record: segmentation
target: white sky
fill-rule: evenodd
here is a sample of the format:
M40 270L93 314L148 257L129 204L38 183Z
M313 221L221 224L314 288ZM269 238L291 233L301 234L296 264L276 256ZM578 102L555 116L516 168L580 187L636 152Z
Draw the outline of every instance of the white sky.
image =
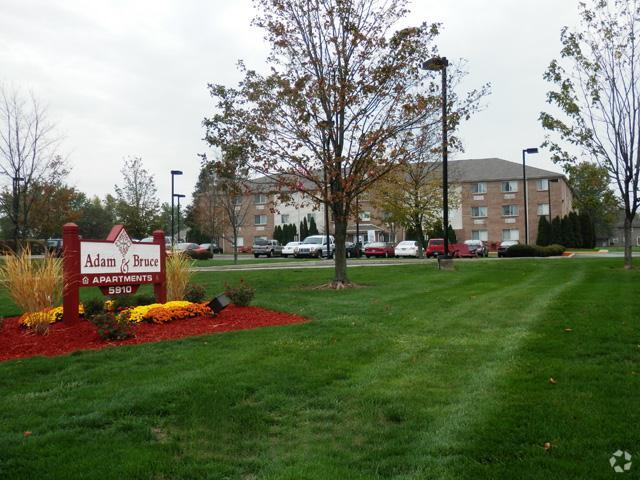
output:
M50 117L65 137L62 147L73 167L70 182L89 195L111 193L119 180L123 156L140 155L146 168L154 175L161 201L170 201L170 169L182 169L186 175L176 178L176 192L191 195L200 168L197 154L208 151L203 138L202 118L211 114L213 105L206 87L208 82L235 85L240 78L236 68L236 60L243 59L249 68L262 69L267 52L261 31L249 24L254 13L250 0L0 0L0 82L29 90L48 105ZM540 146L545 135L537 119L540 111L546 109L545 96L550 87L541 78L551 58L558 58L560 29L577 24L576 0L413 0L407 24L441 21L445 27L438 41L439 51L450 59L466 58L469 72L465 85L471 88L490 81L493 94L486 100L487 108L462 127L460 134L467 150L456 158L498 157L520 162L522 148ZM539 155L527 157L529 165L558 170L548 159L549 155L543 151Z

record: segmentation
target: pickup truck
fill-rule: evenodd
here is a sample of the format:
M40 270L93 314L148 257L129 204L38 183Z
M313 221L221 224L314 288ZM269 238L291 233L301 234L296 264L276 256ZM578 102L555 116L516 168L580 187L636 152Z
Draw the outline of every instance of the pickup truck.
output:
M255 239L252 248L252 252L255 258L257 258L261 255L264 255L268 257L277 256L281 256L283 247L278 240L268 239Z

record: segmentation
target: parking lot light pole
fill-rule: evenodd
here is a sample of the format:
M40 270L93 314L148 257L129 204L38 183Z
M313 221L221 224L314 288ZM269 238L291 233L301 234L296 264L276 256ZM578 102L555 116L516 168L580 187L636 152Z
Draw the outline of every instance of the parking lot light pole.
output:
M178 244L180 241L180 200L181 198L185 198L185 194L174 194L174 195L177 199L177 211L178 213L177 218L178 222L177 220L178 232L177 230L178 236Z
M184 173L179 170L171 170L171 209L171 241L172 249L175 243L174 236L175 235L174 228L174 196L175 198L174 189L174 177L177 175L181 175Z
M442 182L443 198L443 218L444 240L444 254L443 258L448 259L449 255L448 228L449 224L448 211L448 154L447 121L447 68L449 64L447 57L433 57L422 64L423 69L431 71L441 71L442 77L442 91L441 95L442 107L442 170L443 178Z
M529 236L528 213L527 188L526 170L526 166L525 162L526 154L538 154L538 148L528 148L522 150L522 157L523 179L524 210L525 232L525 243L529 245Z

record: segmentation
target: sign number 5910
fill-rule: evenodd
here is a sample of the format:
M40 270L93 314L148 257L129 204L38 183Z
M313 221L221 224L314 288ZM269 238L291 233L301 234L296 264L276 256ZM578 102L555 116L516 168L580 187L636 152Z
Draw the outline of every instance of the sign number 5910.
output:
M125 286L112 286L108 287L108 295L114 295L129 294L133 293L133 288L130 284Z

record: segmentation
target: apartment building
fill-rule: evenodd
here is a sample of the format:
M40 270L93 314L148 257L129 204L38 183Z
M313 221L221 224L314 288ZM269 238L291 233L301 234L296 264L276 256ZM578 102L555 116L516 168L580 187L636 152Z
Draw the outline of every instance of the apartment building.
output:
M525 212L522 164L497 158L454 160L449 162L449 179L454 196L459 200L457 206L449 211L450 223L460 241L471 239L484 240L494 247L503 240L518 240L525 244ZM277 194L269 189L269 182L262 179L253 180L253 191L244 195L243 202L249 203L244 225L240 229L239 247L250 247L256 237L270 238L276 226L292 223L298 227L305 217L309 220L313 217L320 233L325 233L324 207L311 202L299 193L293 194L288 202L278 201ZM563 174L534 167L526 166L527 208L529 243L535 243L540 216L564 216L572 210L572 193ZM385 221L384 212L377 211L373 206L366 191L354 206L354 216L347 229L348 241L356 241L357 237L364 243L371 241L384 241L397 242L404 239L405 232L401 227ZM436 170L433 175L441 176L441 170ZM329 224L331 231L331 218Z
M450 181L459 187L460 203L453 215L457 222L451 222L458 239L478 239L494 244L507 240L518 240L523 243L527 242L525 235L525 208L528 222L528 243L535 243L540 216L554 217L567 215L572 209L572 193L563 174L526 165L526 187L523 178L522 164L496 158L460 160L450 162L449 173ZM525 206L525 187L528 201Z

